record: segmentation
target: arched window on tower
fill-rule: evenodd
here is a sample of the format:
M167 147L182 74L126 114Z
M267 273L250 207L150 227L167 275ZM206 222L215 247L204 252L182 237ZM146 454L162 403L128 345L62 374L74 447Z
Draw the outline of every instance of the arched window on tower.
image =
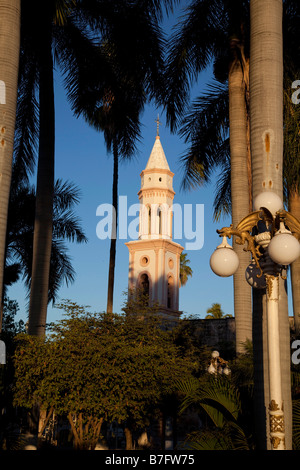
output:
M148 210L148 233L150 236L151 232L151 208L149 205Z
M158 207L157 213L158 219L158 231L159 235L162 235L162 212L161 207Z
M173 309L174 305L174 299L173 301L174 293L174 280L172 276L170 276L168 277L167 302L167 307L171 309Z
M147 274L145 273L143 273L140 277L139 287L141 290L142 294L143 294L149 297L149 278Z

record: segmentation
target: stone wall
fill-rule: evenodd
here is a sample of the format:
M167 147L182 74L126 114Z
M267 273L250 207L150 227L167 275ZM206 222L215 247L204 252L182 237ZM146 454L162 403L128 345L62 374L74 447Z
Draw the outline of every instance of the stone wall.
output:
M225 318L223 319L195 319L190 321L195 322L195 329L198 329L197 333L203 341L207 346L216 347L221 343L228 342L235 342L235 318Z
M235 342L235 319L233 316L232 318L214 319L194 319L190 321L195 322L195 328L198 334L206 345L211 347L215 347L217 348L219 344L226 343ZM294 317L289 317L290 326L292 332L294 327Z

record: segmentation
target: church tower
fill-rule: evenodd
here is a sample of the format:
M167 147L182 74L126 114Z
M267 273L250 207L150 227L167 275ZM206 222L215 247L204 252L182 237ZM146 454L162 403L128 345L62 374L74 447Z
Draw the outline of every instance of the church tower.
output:
M150 302L159 304L159 312L165 317L171 320L179 319L179 291L180 257L183 247L172 241L172 206L174 197L173 180L174 173L171 172L157 130L157 136L145 169L141 173L141 188L138 194L140 203L139 226L139 239L125 243L129 250L129 290L141 289L148 294Z

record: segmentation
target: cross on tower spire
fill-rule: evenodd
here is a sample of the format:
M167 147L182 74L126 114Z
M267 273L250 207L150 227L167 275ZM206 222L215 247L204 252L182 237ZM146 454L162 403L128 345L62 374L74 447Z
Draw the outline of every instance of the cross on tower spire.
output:
M162 124L159 120L159 115L158 113L157 119L155 121L157 125L157 136L159 136L159 125Z

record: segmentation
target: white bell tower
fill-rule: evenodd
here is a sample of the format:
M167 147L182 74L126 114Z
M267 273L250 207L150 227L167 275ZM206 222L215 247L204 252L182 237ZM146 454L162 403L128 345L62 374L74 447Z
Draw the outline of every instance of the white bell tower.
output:
M171 320L179 319L179 291L180 257L183 247L172 241L172 206L175 193L173 189L173 174L170 170L160 139L158 130L157 136L145 169L141 173L141 188L138 194L140 202L140 212L139 239L125 243L129 250L129 291L141 288L148 294L150 302L159 304L161 314Z

